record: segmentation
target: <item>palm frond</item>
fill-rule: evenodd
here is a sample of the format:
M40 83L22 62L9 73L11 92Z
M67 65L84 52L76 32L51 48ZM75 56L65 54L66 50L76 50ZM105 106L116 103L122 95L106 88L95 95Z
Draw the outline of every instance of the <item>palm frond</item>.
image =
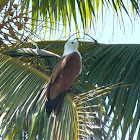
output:
M20 138L22 136L23 124L26 119L25 115L26 116L28 117L28 121L30 122L35 114L35 112L38 112L38 108L41 104L44 99L44 96L39 94L43 86L49 79L48 75L44 75L36 69L32 68L24 63L21 62L17 59L1 55L1 83L0 81L1 88L0 101L0 105L1 109L0 110L0 114L3 120L1 127L5 130L3 136L4 137L8 136L9 137L16 137ZM13 136L9 135L9 133L13 133ZM9 130L10 126L12 128Z
M90 84L101 86L109 84L114 84L123 82L122 87L111 90L111 94L109 95L108 96L109 100L107 104L108 105L104 104L105 108L107 114L111 117L113 112L114 116L111 125L109 129L109 132L113 130L116 131L118 130L119 126L121 126L122 132L122 139L124 139L128 131L131 135L129 136L133 138L136 128L140 126L138 124L139 120L136 116L140 113L136 114L134 113L139 107L138 103L140 97L139 93L140 81L139 82L140 76L140 72L139 74L140 66L140 46L139 44L133 45L135 44L129 44L131 45L125 44L108 45L102 44L90 44L90 47L86 46L86 44L85 43L85 48L89 50L89 47L91 50L84 54L83 57L85 67L84 68L84 73L85 73L81 80L81 82L87 82ZM132 127L131 131L127 128ZM103 95L103 100L107 100L105 99Z
M59 117L55 118L51 117L51 115L48 119L45 109L45 92L46 84L49 78L48 76L43 74L39 71L29 66L22 62L17 59L2 55L1 55L0 59L1 65L1 81L0 86L1 84L0 105L1 109L0 110L0 115L2 119L1 128L0 126L2 138L15 139L48 139L46 140L53 139L77 139L87 137L87 136L92 138L101 139L101 134L104 138L106 136L104 132L103 128L101 128L100 115L100 110L98 100L99 96L101 96L106 93L109 88L98 88L82 94L80 95L75 95L72 90L64 99L63 107Z
M104 121L104 125L110 124L108 131L108 137L114 137L115 135L112 131L117 132L121 126L122 132L122 140L129 132L130 137L134 137L134 135L139 126L139 97L140 99L139 90L140 84L139 80L140 76L139 72L140 56L140 48L139 44L112 44L110 45L106 44L102 44L90 42L81 42L82 44L80 48L81 53L83 58L83 68L82 75L77 79L78 85L74 85L73 89L77 94L85 92L90 90L94 88L94 86L101 86L110 84L114 85L120 83L121 85L117 88L115 88L109 91L110 94L107 94L107 96L101 96L101 100L103 104L105 118ZM52 41L47 41L49 42L38 43L39 49L48 46L47 50L57 53L62 54L63 49L64 41L60 41L56 42ZM45 59L45 64L52 66L57 62L53 58L49 59ZM51 71L53 69L48 69ZM112 119L112 114L114 115ZM128 128L132 127L132 129Z
M72 16L74 21L76 31L79 31L80 28L77 22L80 19L77 19L77 16L80 12L80 18L84 31L89 30L87 29L93 25L93 26L97 23L99 16L100 12L102 15L102 17L105 17L105 10L103 9L113 10L114 15L118 15L115 17L121 19L121 20L123 24L123 10L125 11L129 18L130 18L130 12L128 9L128 7L127 2L110 0L106 1L106 0L99 1L99 0L75 0L77 1L69 0L65 0L61 1L55 0L47 1L41 0L35 1L37 0L33 0L32 2L32 10L35 12L32 12L32 30L33 28L37 29L39 25L37 20L40 18L39 15L46 21L46 31L49 30L50 30L50 34L51 33L53 29L59 29L60 26L66 31L68 27L71 28L71 22ZM140 10L138 5L138 1L134 0L131 0L130 3L134 12L133 11L133 16L136 15L140 16ZM24 1L28 7L31 6L30 4L29 6L29 1ZM77 8L78 6L78 10L76 10ZM71 29L69 30L71 33ZM60 25L64 24L63 25L63 26ZM61 23L63 24L58 24Z

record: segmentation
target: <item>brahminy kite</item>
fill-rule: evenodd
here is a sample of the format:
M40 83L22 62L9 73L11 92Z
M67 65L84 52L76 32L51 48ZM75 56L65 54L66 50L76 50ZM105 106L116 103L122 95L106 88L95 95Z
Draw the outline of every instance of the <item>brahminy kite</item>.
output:
M72 85L77 76L81 73L82 67L82 58L80 53L78 50L78 48L79 44L77 40L71 40L67 42L66 43L64 47L64 51L61 59L56 65L52 72L50 80L47 87L46 95L47 99L46 106L46 111L49 117L52 111L53 111L55 115L58 115L61 109L63 101L63 99L66 93L65 91L69 89Z

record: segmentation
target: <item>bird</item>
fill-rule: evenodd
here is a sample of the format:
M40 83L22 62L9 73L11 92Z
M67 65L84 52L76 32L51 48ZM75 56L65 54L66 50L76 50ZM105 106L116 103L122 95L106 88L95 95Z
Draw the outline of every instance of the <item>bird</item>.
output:
M47 86L46 95L46 100L47 98L46 105L46 112L48 116L49 117L52 111L53 113L53 114L57 116L62 108L63 100L66 94L66 92L72 85L75 80L81 72L82 70L82 58L80 52L78 51L79 43L77 40L68 40L64 46L64 50L63 54L61 58L56 65L53 70L48 84Z

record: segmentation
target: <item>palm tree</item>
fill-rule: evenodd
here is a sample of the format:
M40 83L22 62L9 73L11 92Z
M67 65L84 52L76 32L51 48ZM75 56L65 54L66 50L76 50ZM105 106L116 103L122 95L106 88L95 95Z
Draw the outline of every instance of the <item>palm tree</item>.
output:
M100 5L109 7L112 6L117 16L119 17L118 13L122 13L122 7L129 16L127 9L122 1L93 1L72 1L60 1L52 0L47 2L43 1L32 1L32 21L30 18L28 10L30 1L22 1L21 7L8 0L1 4L1 14L3 18L2 23L0 26L1 36L0 35L1 50L2 54L0 55L1 71L1 79L0 83L1 87L0 96L0 113L2 122L0 127L1 137L9 139L91 139L108 139L119 138L123 140L129 135L129 139L133 139L135 134L137 133L137 139L140 139L139 126L139 110L140 106L139 101L140 97L139 93L140 81L139 65L140 59L140 44L132 45L123 45L119 44L115 45L111 44L102 44L95 42L81 42L80 52L81 52L83 59L83 68L82 75L77 79L65 98L64 101L62 110L58 118L54 118L51 116L48 118L45 111L45 89L53 67L60 58L55 55L51 56L41 57L34 54L20 54L17 52L17 48L32 48L33 44L26 43L31 35L38 30L39 15L41 14L44 19L44 25L48 26L47 20L49 15L50 26L50 31L57 26L57 22L63 21L64 29L66 29L66 19L68 19L68 23L71 24L71 15L73 15L76 29L78 30L75 5L77 4L84 30L88 24L90 24L98 18ZM57 54L61 55L65 41L41 41L37 43L39 48L46 49ZM134 12L139 16L138 2L134 0L131 0ZM11 47L7 46L7 41L13 44ZM28 22L32 22L31 27L26 26ZM10 32L8 33L3 30L5 28ZM5 10L5 6L8 2L7 6L8 10ZM19 6L21 10L18 16ZM18 28L13 28L12 24L13 24ZM23 34L19 32L23 30ZM120 134L116 132L120 130ZM14 17L14 12L17 13ZM13 19L11 22L12 16L13 15ZM117 135L123 135L120 137Z

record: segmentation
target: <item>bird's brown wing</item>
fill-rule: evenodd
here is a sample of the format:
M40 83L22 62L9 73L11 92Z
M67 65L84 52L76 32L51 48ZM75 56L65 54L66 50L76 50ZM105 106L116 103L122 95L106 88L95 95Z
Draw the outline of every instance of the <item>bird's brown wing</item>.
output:
M63 92L64 92L64 91L69 89L79 73L79 72L81 68L81 64L80 57L78 53L74 52L74 53L64 56L58 63L54 69L52 73L50 81L47 92L47 99L49 96L49 99L54 99L58 96Z

